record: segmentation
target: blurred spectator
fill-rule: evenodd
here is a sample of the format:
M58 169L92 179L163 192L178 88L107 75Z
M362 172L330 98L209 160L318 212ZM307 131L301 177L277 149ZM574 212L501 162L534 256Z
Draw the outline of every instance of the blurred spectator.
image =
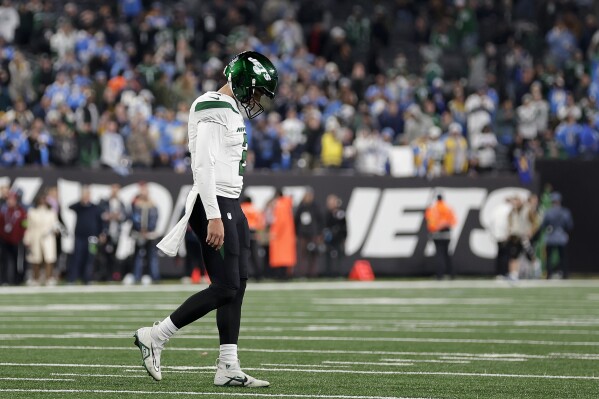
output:
M126 174L127 171L125 155L125 147L123 137L117 132L117 125L115 121L109 121L107 126L100 139L101 147L101 164L111 168L119 174Z
M340 198L333 194L327 195L326 204L327 209L325 217L325 227L323 233L323 237L326 248L326 258L325 271L324 275L328 277L336 277L342 275L340 268L341 260L345 254L345 241L347 237L347 227L345 210L341 209L342 202Z
M27 261L32 267L32 273L30 278L27 282L28 285L36 285L45 284L51 286L56 285L57 280L54 274L54 266L57 260L56 241L55 235L59 228L59 223L57 215L54 211L48 204L45 192L43 192L34 200L34 207L30 208L27 214L27 229L23 238L23 242L27 249ZM40 274L40 269L43 265L45 273L42 281Z
M395 135L403 132L404 125L404 121L399 109L399 105L393 101L386 102L386 106L382 113L378 117L379 127L382 129L388 128L392 129L393 135L393 140L395 140Z
M139 183L139 193L133 202L130 216L132 223L131 234L135 241L135 253L134 276L136 282L141 282L147 284L153 281L157 283L160 279L160 273L155 244L157 233L158 209L149 196L149 190L146 182ZM143 275L146 266L150 274L151 278L147 278Z
M555 117L557 116L559 109L563 107L566 103L567 99L567 92L564 87L565 82L562 76L558 75L555 79L554 84L549 93L550 114Z
M294 108L290 108L287 112L286 117L281 124L281 144L284 157L288 157L289 166L285 169L294 168L302 153L306 138L303 134L305 127L304 122L298 118L297 112Z
M401 137L401 143L405 144L409 144L418 139L425 137L434 123L430 116L423 114L420 108L417 104L411 104L406 110L404 114L405 125L404 129L404 133Z
M417 169L417 175L421 177L435 178L441 176L442 172L442 166L445 155L445 144L441 137L441 129L435 125L429 128L427 137L415 140L412 146L414 151L415 165Z
M483 129L481 133L474 136L471 144L472 156L471 163L477 173L484 173L492 171L495 169L496 161L496 148L498 144L496 135L491 129L491 125L487 125Z
M50 158L55 165L60 166L72 166L77 160L79 156L79 146L74 132L65 121L60 120L52 124L51 132L52 136L52 145L50 151Z
M252 132L252 136L250 146L254 159L254 169L279 169L281 164L282 156L282 151L281 144L278 138L279 118L275 113L272 118L269 113L269 120L268 125L266 119L262 117Z
M29 151L25 159L27 164L38 165L45 167L50 165L50 148L52 144L52 137L41 119L36 119L33 123L29 131L28 143Z
M291 8L286 10L283 18L276 21L272 24L272 33L274 40L278 47L279 52L283 54L293 54L297 48L303 44L304 37L301 25L295 20L295 13Z
M305 144L303 157L306 161L307 166L312 169L313 169L320 164L320 153L323 130L319 115L315 111L307 113L306 118L306 122L303 134L305 138Z
M116 254L123 223L127 220L127 210L124 204L119 197L121 188L119 184L111 184L110 196L100 201L99 205L102 210L102 219L104 223L103 232L99 239L98 258L99 279L102 281L115 281L120 280L121 273L119 265L119 259L117 259Z
M569 210L561 205L562 198L560 193L555 192L550 195L552 206L546 211L539 230L547 232L546 238L547 264L547 278L550 279L555 271L559 270L564 279L568 278L569 272L566 254L565 250L569 240L569 233L573 228L573 223L571 214ZM557 252L557 265L552 264L553 257Z
M241 208L248 221L248 226L250 230L250 253L249 262L250 266L249 275L257 280L261 280L264 274L264 269L260 254L260 239L259 235L263 233L266 227L263 213L254 206L250 197L244 196L241 201Z
M343 161L343 144L342 142L343 130L336 117L330 117L326 123L325 130L321 140L321 163L324 168L337 168L341 166Z
M291 277L294 268L297 262L296 247L296 236L294 222L292 198L283 195L282 191L277 190L273 204L272 221L269 232L269 258L270 266L276 278L285 279Z
M26 156L29 152L29 142L24 131L16 121L14 121L8 125L4 131L0 132L0 149L2 149L2 153L0 155L0 165L4 167L19 167L24 165Z
M467 99L465 105L467 118L468 138L470 141L474 135L479 133L482 131L483 127L492 123L491 117L495 111L495 104L487 92L487 88L483 86L478 88L476 92L471 94Z
M9 93L12 100L14 102L21 99L28 103L30 103L36 99L36 94L33 87L33 72L30 64L21 51L15 51L13 59L9 63L8 67L10 75Z
M531 87L532 103L535 108L536 124L538 134L544 132L548 129L549 123L549 104L543 97L541 84L539 82L535 82Z
M566 99L565 103L559 106L557 110L557 117L561 120L566 119L569 115L573 115L577 121L582 117L582 111L576 103L573 94L570 92L566 92Z
M377 175L383 175L387 174L387 169L391 144L383 139L383 135L376 130L371 130L367 128L363 128L357 131L357 136L353 143L356 153L355 168L359 173Z
M523 96L522 103L516 110L518 118L518 131L524 140L531 140L536 138L538 133L537 116L537 109L534 104L532 95L527 94Z
M566 115L565 121L558 125L555 132L558 145L566 157L575 157L578 155L579 141L582 130L582 126L577 123L577 117L576 112L571 112Z
M50 46L52 50L56 55L59 60L64 58L67 53L75 51L75 47L77 40L77 33L69 20L64 20L60 22L57 31L50 37Z
M563 67L565 63L573 54L576 47L576 38L572 32L568 28L562 18L558 18L555 23L552 29L547 33L546 40L549 47L549 56L552 62L553 62L559 67Z
M14 121L21 126L26 128L30 126L34 119L33 113L28 109L27 110L27 105L23 99L18 99L14 101L13 108L4 114L4 119L8 122Z
M63 271L66 269L66 255L62 251L62 235L69 235L62 219L61 213L60 204L58 200L58 191L56 186L50 186L46 191L46 200L50 208L57 215L58 223L57 228L55 231L56 251L57 257L56 266L58 270Z
M518 281L520 273L520 256L524 254L525 248L524 243L529 241L532 235L533 226L529 216L529 208L522 198L517 196L513 198L512 209L508 216L508 238L507 249L509 258L508 279L512 281Z
M148 124L143 121L140 121L133 126L131 135L127 139L127 150L131 157L131 163L133 168L148 168L152 166L153 162L153 158L154 144L149 135Z
M462 134L462 126L456 123L453 123L449 125L448 136L445 140L445 148L444 171L446 175L457 175L466 173L468 169L468 145L466 140Z
M432 239L435 245L437 258L437 279L441 280L445 274L452 279L456 276L453 267L451 257L449 253L449 249L451 230L456 225L456 218L454 212L445 202L440 194L436 196L436 201L427 208L425 212L425 219L427 224L427 228Z
M471 53L475 51L477 47L478 37L478 24L476 12L473 8L471 4L467 4L467 0L455 0L456 12L456 17L455 26L458 37L461 43L461 47L468 53Z
M20 24L20 19L19 14L16 9L12 4L12 1L8 0L3 0L0 6L0 21L3 21L0 25L0 37L3 37L8 43L12 43L15 36L15 32Z
M68 267L68 281L71 285L80 278L84 284L89 284L92 278L92 271L97 250L98 240L103 230L102 209L97 205L91 202L91 194L88 186L82 186L81 191L81 198L79 202L72 204L69 208L76 213L76 221L74 235L74 249Z
M26 224L27 212L24 207L19 204L17 194L11 191L7 195L5 203L0 206L0 285L15 284L19 283L24 270L23 258L24 260L23 248L21 244L26 230Z
M296 270L295 275L299 277L309 277L313 278L318 276L318 261L320 249L322 242L322 232L324 225L323 217L320 209L318 205L314 200L314 192L309 186L295 212L294 222L297 236L299 243L299 257Z
M498 278L507 277L508 273L509 257L508 247L509 229L509 216L512 210L512 198L506 198L505 201L499 204L493 209L489 223L488 229L491 235L495 240L497 244L497 253L495 263L495 273Z
M453 99L449 100L448 106L449 110L454 121L458 123L462 126L466 126L466 109L464 93L464 88L460 85L456 85L453 90Z

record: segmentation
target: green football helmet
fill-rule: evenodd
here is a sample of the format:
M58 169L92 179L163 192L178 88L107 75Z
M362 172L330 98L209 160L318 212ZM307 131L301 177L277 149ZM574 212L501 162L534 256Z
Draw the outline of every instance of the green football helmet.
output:
M257 52L251 51L246 51L235 56L225 68L224 73L232 90L234 95L245 110L247 116L251 119L261 114L264 110L260 102L256 101L255 94L257 89L272 100L274 98L278 80L278 74L276 69L272 62L265 56Z

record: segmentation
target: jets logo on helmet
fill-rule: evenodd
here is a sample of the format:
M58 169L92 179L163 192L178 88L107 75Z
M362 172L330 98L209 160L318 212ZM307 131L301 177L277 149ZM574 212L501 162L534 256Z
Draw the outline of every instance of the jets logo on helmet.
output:
M225 67L224 72L233 93L237 100L245 110L247 115L250 119L255 117L262 113L264 110L258 99L262 93L271 99L274 97L278 81L278 74L274 65L267 57L257 52L252 51L248 51L239 54L233 58L229 64Z
M256 59L252 57L248 57L248 60L254 64L253 71L257 74L261 74L266 80L270 81L272 79L271 78L267 71L262 64L259 63Z

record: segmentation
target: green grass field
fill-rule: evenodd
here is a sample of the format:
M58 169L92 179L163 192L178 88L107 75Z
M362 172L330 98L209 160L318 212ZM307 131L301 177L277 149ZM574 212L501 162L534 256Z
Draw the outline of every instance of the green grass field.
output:
M249 283L245 301L240 343L240 358L245 372L270 381L270 389L216 388L212 384L218 341L213 314L187 327L170 341L162 356L163 380L155 383L145 372L132 336L136 329L168 315L181 301L204 286L162 285L147 287L104 286L39 288L0 288L0 398L164 398L187 397L229 398L491 398L599 398L599 280L578 281L524 282L513 288L505 282L467 280L450 282L416 281L360 283L334 282L302 283Z

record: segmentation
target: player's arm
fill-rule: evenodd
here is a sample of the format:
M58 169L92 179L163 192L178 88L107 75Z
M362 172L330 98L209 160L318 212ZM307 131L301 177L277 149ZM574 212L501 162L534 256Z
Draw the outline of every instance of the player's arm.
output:
M226 129L223 125L211 122L199 122L197 132L197 140L195 152L195 158L196 172L198 179L198 187L199 193L208 221L208 228L206 241L208 245L218 250L224 244L224 227L221 219L221 215L216 197L216 178L215 174L216 162L216 155L220 147L220 139L226 133Z

